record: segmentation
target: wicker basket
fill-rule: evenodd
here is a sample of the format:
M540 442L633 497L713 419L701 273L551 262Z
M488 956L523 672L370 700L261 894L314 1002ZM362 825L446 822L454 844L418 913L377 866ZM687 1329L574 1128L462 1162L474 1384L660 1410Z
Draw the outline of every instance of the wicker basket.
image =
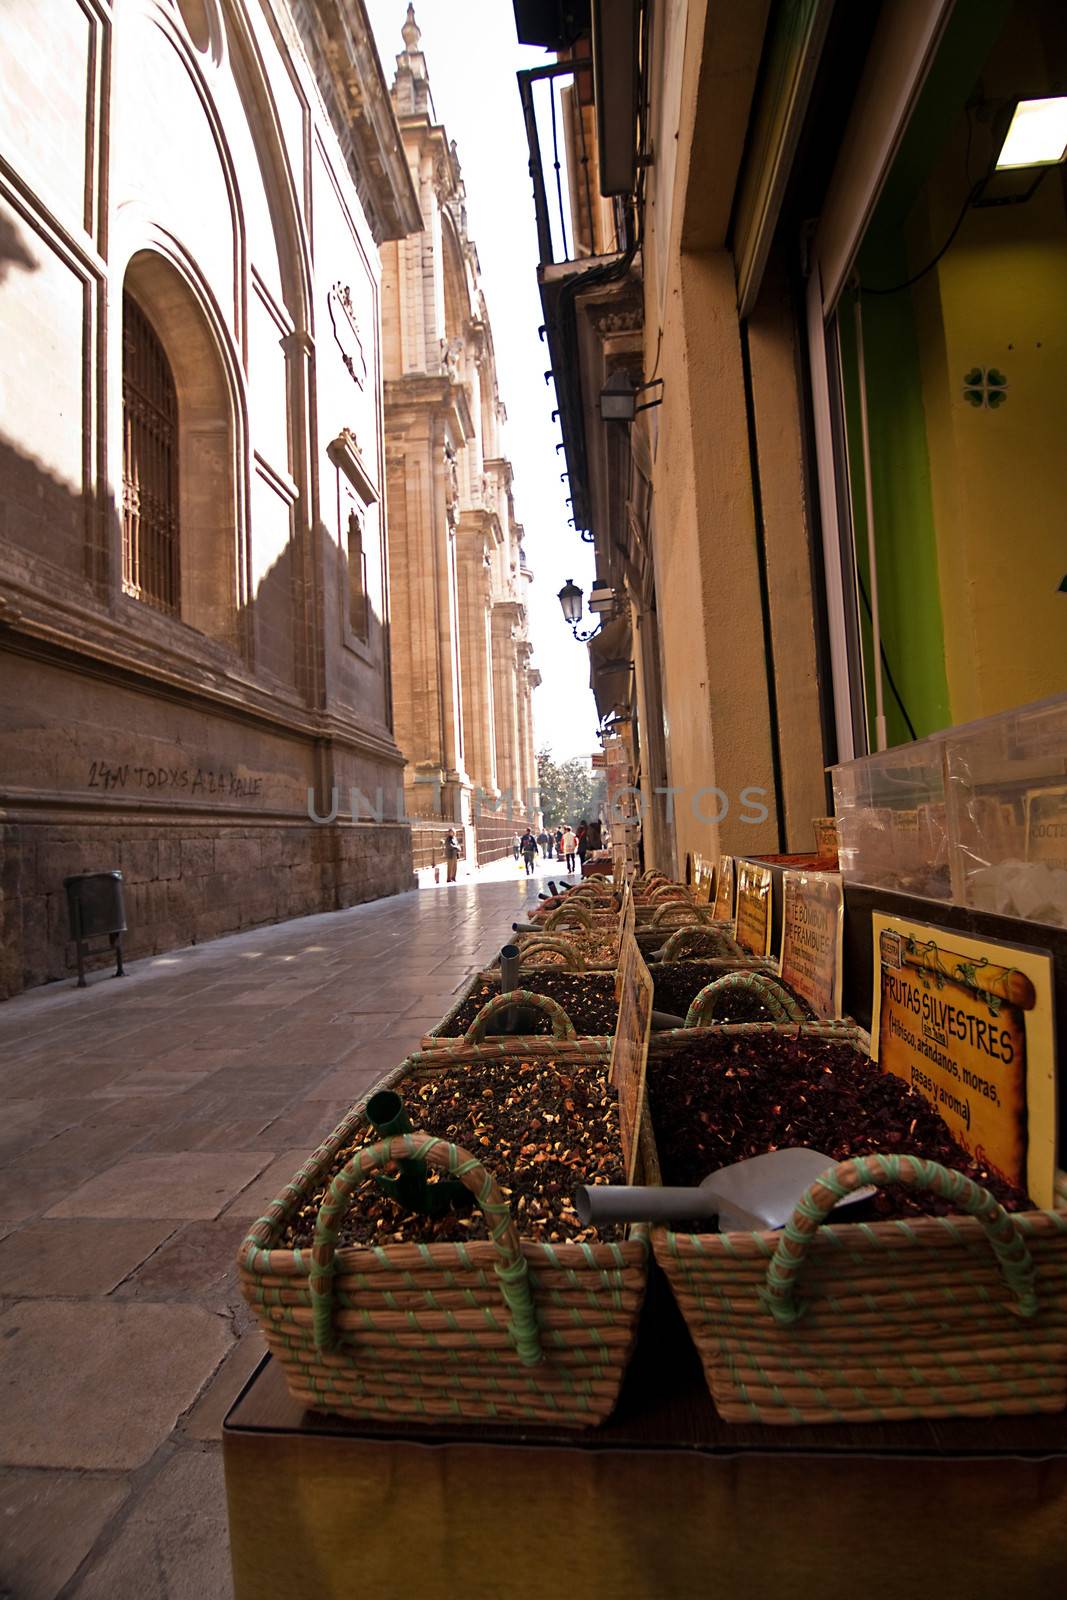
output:
M411 1421L497 1419L587 1428L612 1412L634 1342L648 1269L648 1229L634 1226L623 1243L546 1245L520 1238L495 1181L475 1157L422 1131L365 1146L334 1179L319 1216L313 1248L302 1251L275 1247L288 1219L331 1168L338 1151L368 1127L361 1104L336 1129L250 1230L238 1256L240 1283L296 1398L312 1408L360 1417ZM335 1247L336 1228L351 1193L366 1173L402 1156L414 1156L461 1179L485 1213L491 1239L452 1244ZM377 1088L462 1068L464 1062L516 1058L515 1046L458 1047L410 1057ZM593 1054L584 1042L539 1041L556 1056L574 1060L574 1071L603 1070L609 1056L606 1044ZM533 1053L527 1040L520 1055Z
M958 1172L909 1156L877 1155L837 1164L810 1187L782 1232L682 1234L661 1227L652 1231L653 1247L698 1349L717 1412L728 1422L782 1424L872 1421L1061 1411L1067 1404L1067 1181L1058 1177L1057 1210L1007 1214L989 1192ZM825 1223L835 1199L864 1184L929 1189L953 1202L960 1214L863 1223ZM854 1026L805 1023L796 1031L857 1040ZM679 1029L654 1041L653 1057L686 1046ZM769 1031L766 1024L732 1025L731 1032ZM654 1156L645 1165L659 1182Z

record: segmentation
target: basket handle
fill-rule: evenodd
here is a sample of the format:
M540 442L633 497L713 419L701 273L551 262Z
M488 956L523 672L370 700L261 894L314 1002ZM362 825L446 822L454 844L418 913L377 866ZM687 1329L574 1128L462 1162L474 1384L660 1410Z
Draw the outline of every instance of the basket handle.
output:
M531 1007L540 1011L549 1018L552 1024L552 1037L558 1040L575 1040L578 1036L576 1030L565 1010L552 998L529 991L520 989L495 996L482 1007L468 1028L464 1037L464 1044L475 1045L483 1043L488 1025L496 1016L517 1006Z
M656 903L650 921L652 926L665 928L672 919L682 916L681 926L700 926L713 920L709 914L711 908L684 901L670 899Z
M876 1155L854 1158L828 1168L804 1193L780 1236L759 1297L779 1326L789 1326L803 1315L804 1305L797 1295L798 1280L812 1239L839 1199L863 1186L883 1188L898 1185L932 1192L952 1202L981 1223L1015 1302L1009 1309L1022 1318L1033 1317L1038 1311L1033 1262L1016 1221L987 1189L955 1170L915 1156Z
M534 1366L544 1359L527 1267L510 1209L492 1176L474 1156L453 1144L416 1131L365 1146L354 1154L334 1178L320 1208L316 1222L309 1279L315 1346L320 1353L334 1349L338 1342L333 1323L334 1285L338 1226L348 1206L352 1192L367 1175L389 1162L406 1158L423 1161L459 1180L474 1196L483 1213L498 1257L495 1270L510 1317L510 1334L522 1365Z
M658 959L663 962L673 962L682 959L688 954L724 957L732 955L737 947L729 935L713 927L699 925L694 927L685 927L675 930L669 935L660 952Z
M546 952L555 952L564 956L571 970L580 971L585 970L586 963L580 951L564 937L545 935L534 937L526 941L520 952L520 964L527 962L529 957Z
M715 979L702 988L691 1003L685 1019L685 1027L700 1027L713 1018L719 999L730 994L747 993L756 996L776 1022L799 1022L805 1020L804 1012L791 996L779 985L759 973L733 972Z
M592 929L592 916L582 905L560 905L545 918L543 925L546 931L551 931L556 928L565 926L568 921L574 922L587 931Z

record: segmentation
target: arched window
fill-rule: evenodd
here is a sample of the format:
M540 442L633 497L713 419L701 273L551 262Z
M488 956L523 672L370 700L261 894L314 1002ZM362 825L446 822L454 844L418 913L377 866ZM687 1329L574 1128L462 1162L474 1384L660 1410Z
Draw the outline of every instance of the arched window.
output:
M180 615L181 584L180 563L178 398L174 377L166 352L148 317L128 291L123 294L123 404L124 428L123 485L123 591L170 615Z
M123 507L122 590L155 610L232 648L241 649L241 607L247 607L247 519L237 394L228 374L222 329L213 326L207 305L186 275L156 251L136 252L128 264L123 289Z

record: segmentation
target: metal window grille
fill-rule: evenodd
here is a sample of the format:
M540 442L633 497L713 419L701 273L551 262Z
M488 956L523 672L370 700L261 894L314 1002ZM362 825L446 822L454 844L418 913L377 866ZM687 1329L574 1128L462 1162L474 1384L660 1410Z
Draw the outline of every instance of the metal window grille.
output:
M134 299L126 292L123 298L123 393L124 433L123 510L123 590L166 614L178 615L180 609L178 407L175 381L165 350L149 320Z

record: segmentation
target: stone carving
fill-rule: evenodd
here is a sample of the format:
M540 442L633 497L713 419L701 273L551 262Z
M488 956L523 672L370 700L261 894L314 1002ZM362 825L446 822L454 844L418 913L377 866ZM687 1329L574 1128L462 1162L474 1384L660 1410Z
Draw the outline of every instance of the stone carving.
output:
M457 337L447 344L444 351L444 361L449 381L456 384L462 382L462 375L460 369L460 364L464 351L464 340Z
M454 532L458 519L459 486L457 460L457 452L450 442L446 442L444 448L448 485L446 493L446 516L450 530Z
M352 302L351 288L338 282L331 287L328 297L328 307L334 336L346 368L356 384L362 391L366 382L368 371L362 343Z

